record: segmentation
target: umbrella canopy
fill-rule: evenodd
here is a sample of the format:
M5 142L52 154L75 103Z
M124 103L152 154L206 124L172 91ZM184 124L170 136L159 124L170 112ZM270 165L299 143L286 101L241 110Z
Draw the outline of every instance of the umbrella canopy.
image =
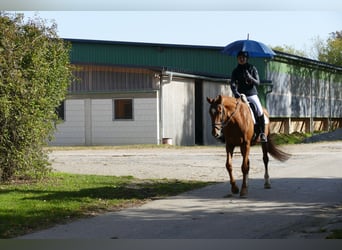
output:
M274 51L264 44L260 42L252 40L246 39L248 40L239 40L231 43L226 46L222 51L222 53L232 56L237 56L238 52L241 51L248 52L249 56L252 57L269 58L273 58L276 54Z

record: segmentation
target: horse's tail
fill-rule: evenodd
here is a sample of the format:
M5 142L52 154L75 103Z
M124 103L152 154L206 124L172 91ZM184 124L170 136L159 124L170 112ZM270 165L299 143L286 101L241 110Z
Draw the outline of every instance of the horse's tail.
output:
M276 159L283 162L284 161L288 160L291 156L291 155L279 149L275 144L270 136L269 135L267 144L268 148L268 151L271 155L272 156Z

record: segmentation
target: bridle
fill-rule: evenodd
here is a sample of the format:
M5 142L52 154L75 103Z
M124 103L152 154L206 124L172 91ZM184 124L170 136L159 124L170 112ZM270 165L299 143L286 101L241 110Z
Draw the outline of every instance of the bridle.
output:
M230 123L233 117L237 111L240 101L240 99L237 99L236 105L234 111L229 116L227 113L227 117L226 121L224 121L225 115L225 109L223 104L218 104L217 106L221 105L220 106L222 107L221 115L221 119L220 123L212 123L212 126L216 129L220 131L220 134L222 134L222 130Z

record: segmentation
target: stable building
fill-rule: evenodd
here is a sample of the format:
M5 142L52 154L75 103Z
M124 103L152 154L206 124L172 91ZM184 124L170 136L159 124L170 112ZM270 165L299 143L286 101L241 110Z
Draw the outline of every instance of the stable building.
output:
M51 145L110 145L171 143L177 145L205 145L218 143L211 135L211 128L206 97L214 97L219 94L231 95L229 83L230 73L236 65L236 58L221 54L223 47L141 43L80 40L68 39L72 46L71 55L71 62L75 67L74 73L76 80L71 83L67 97L60 110L61 123L57 125L57 131ZM278 54L274 60L249 59L258 69L262 83L259 90L263 104L269 109L272 120L274 116L274 132L289 132L295 127L291 124L300 122L313 124L318 118L329 126L341 127L341 110L335 107L342 104L341 82L342 68L312 61L310 65L310 75L298 75L296 82L291 75L289 85L303 83L299 78L315 77L320 79L311 83L311 101L302 102L294 108L299 112L293 112L291 98L307 98L306 92L295 92L297 88L288 86L288 75L295 74L294 67L307 67L305 58L298 58L285 54ZM330 105L328 109L317 113L313 112L317 94L324 99L323 103ZM313 86L322 82L330 88L326 92L328 100L321 96L321 92L315 93ZM300 129L312 129L315 127L306 125ZM302 103L306 105L304 111L300 111ZM272 103L277 103L281 101L279 109ZM311 105L311 113L308 109L307 105ZM303 80L304 86L309 81Z

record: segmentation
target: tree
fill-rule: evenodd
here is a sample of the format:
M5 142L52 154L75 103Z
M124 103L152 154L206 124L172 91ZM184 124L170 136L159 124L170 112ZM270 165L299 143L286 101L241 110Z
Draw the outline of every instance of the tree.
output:
M331 32L330 36L325 43L321 43L319 47L318 60L332 64L339 65L337 66L342 66L342 31Z
M309 52L297 50L293 47L285 45L283 46L279 46L273 47L273 49L279 51L287 53L304 57L307 57L324 62L340 66L342 66L342 31L337 31L331 33L329 38L325 41L318 36L312 39L313 43L311 47L311 51Z
M304 51L302 51L298 50L291 46L285 45L281 46L272 47L272 49L278 51L294 55L305 57L306 55Z
M48 157L44 147L52 137L58 117L55 110L65 98L68 86L72 78L72 71L69 56L71 46L56 36L56 25L46 26L44 22L38 18L25 22L22 14L11 15L1 12L0 17L0 181L7 181L13 178L35 178L43 176L49 171Z

